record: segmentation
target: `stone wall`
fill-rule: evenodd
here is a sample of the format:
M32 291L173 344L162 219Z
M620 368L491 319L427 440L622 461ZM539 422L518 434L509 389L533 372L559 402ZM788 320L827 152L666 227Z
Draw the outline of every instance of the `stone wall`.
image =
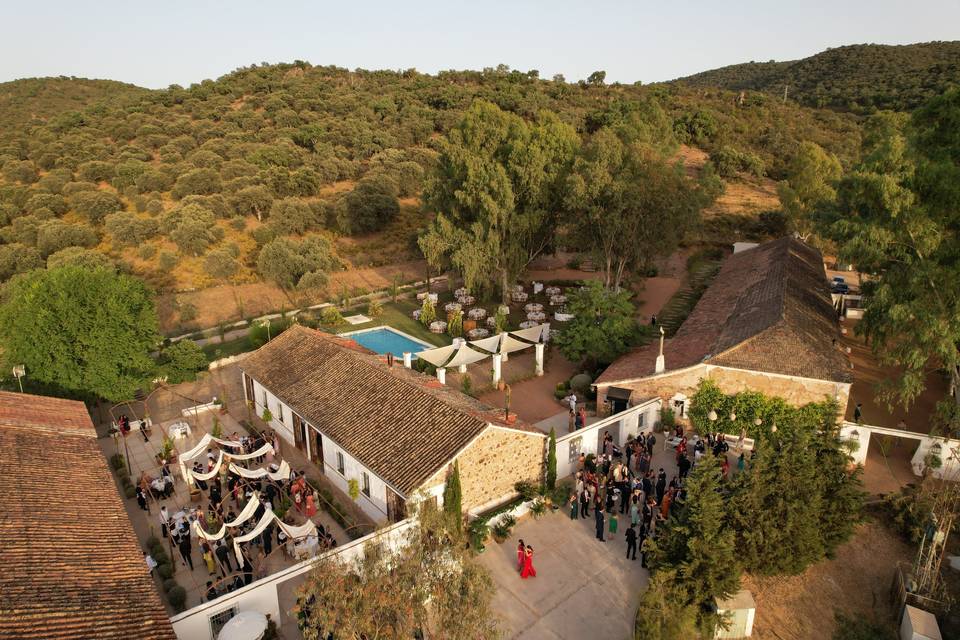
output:
M840 404L840 415L845 414L851 384L779 375L708 365L699 365L640 380L609 385L632 390L632 402L654 397L663 398L666 407L675 394L680 393L692 398L701 379L709 379L716 383L725 394L732 394L749 390L783 398L792 405L799 406L812 402L821 402L828 398L836 398ZM598 405L606 398L607 387L598 387Z
M536 434L491 427L458 456L462 496L462 509L466 511L501 499L515 493L514 483L525 479L539 484L543 471L547 438ZM449 470L443 469L423 485L424 490L444 483Z

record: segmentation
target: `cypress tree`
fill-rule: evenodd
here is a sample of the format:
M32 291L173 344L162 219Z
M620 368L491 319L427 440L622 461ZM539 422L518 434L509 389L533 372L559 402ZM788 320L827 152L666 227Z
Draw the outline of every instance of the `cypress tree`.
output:
M553 491L556 485L557 473L556 438L555 429L551 428L549 435L548 442L546 477L546 490Z
M676 571L675 582L687 605L699 607L709 604L716 598L725 598L738 590L740 574L734 543L734 532L727 526L725 498L721 492L721 475L719 462L715 456L707 455L694 469L687 482L687 502L663 525L664 529L653 546L652 564L656 571Z
M458 531L462 531L462 495L458 464L455 460L452 470L447 479L444 491L444 502L443 509L449 520L455 526Z

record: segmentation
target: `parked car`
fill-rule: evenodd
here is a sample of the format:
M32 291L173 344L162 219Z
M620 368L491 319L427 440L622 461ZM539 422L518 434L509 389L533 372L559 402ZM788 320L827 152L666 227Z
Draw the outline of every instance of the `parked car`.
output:
M832 293L839 294L845 294L849 293L849 286L845 283L841 283L833 282L831 288Z

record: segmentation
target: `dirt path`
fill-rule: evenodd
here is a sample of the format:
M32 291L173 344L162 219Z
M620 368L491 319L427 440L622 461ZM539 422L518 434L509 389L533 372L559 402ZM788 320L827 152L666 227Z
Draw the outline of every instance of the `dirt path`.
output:
M838 609L857 618L888 622L895 629L887 596L897 561L910 561L913 554L911 548L883 526L875 522L868 522L857 528L852 540L839 548L834 559L818 563L799 576L779 577L745 577L742 585L752 593L757 605L753 637L758 640L812 640L831 637L834 630L834 610Z

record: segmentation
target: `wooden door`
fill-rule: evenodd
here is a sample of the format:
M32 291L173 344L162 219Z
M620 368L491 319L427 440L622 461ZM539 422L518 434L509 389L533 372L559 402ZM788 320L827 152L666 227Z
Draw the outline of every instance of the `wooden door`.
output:
M406 517L406 511L405 500L388 487L385 487L388 519L391 522L398 522L402 520Z
M302 451L306 451L305 424L297 413L293 413L293 427L296 448Z
M310 447L310 458L320 469L322 473L323 470L323 459L322 436L316 429L310 428L309 432L311 436Z
M253 381L251 377L246 374L243 374L246 393L246 399L251 402L255 402Z

